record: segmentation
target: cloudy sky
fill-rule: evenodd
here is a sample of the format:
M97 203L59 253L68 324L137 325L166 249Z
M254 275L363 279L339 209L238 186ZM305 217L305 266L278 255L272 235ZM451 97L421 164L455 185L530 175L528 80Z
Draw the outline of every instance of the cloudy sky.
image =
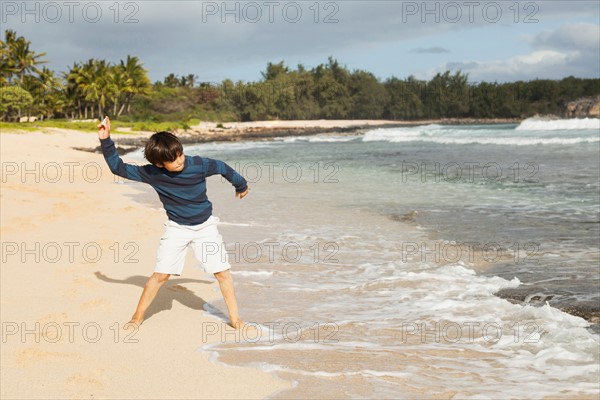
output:
M245 1L49 1L29 2L0 0L0 24L3 29L12 29L32 42L34 51L47 53L48 66L57 71L64 71L75 62L96 58L115 63L131 54L140 58L153 81L160 80L170 72L179 75L196 74L202 82L218 82L226 78L249 81L260 79L267 63L283 61L293 67L300 63L312 68L332 56L351 69L365 69L382 79L392 76L403 78L412 75L426 80L438 72L461 70L469 74L469 81L509 81L542 78L558 79L571 75L579 77L600 77L600 4L597 0L581 1L398 1L277 1L273 0Z

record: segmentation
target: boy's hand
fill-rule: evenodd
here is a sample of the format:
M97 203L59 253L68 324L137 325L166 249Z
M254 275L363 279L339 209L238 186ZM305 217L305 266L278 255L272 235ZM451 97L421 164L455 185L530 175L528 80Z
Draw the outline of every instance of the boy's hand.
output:
M249 187L243 192L236 192L235 196L240 198L241 199L245 197L249 192L250 188Z
M98 125L98 133L99 139L105 139L109 137L110 133L110 120L107 115L102 122Z

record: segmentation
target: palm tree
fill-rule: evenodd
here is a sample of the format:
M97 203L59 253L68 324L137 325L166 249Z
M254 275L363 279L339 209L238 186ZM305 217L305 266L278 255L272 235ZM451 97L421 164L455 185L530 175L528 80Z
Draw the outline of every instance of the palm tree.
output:
M118 112L120 102L124 88L127 86L128 80L124 69L121 65L111 66L107 78L107 83L109 87L109 91L111 95L110 99L113 105L113 115L116 116Z
M60 95L63 88L63 85L60 79L56 77L54 71L47 68L43 67L39 76L36 80L36 85L39 90L40 95L38 99L34 98L40 104L40 108L43 116L50 118L54 113L56 111L60 111L64 102Z
M6 30L5 33L5 43L7 46L11 46L16 40L17 39L17 35L15 31L11 30Z
M94 60L90 59L86 64L82 64L81 67L77 70L77 74L75 77L75 81L77 85L78 90L83 98L84 102L84 119L88 119L88 105L87 101L96 101L98 97L93 94L95 88L94 79Z
M36 66L47 62L39 60L39 58L45 56L47 53L41 53L37 54L29 49L30 42L21 36L14 41L12 46L9 47L9 57L13 59L14 67L19 77L20 85L22 86L24 81L24 77L27 72L34 72L38 74L41 72Z
M185 77L187 85L187 86L192 87L194 87L197 81L197 77L198 78L195 74L189 74ZM183 76L182 79L183 81Z
M67 106L71 108L71 117L75 119L75 108L77 112L78 118L82 118L82 104L81 100L83 96L82 92L78 84L77 80L80 74L82 66L78 63L74 63L70 70L67 72L63 73L63 78L66 83L64 90L65 96L67 102ZM86 112L87 114L87 107Z
M5 30L5 40L0 46L2 58L0 62L0 81L11 83L13 74L18 74L19 78L19 85L22 89L24 86L26 73L33 72L39 74L40 72L37 65L47 62L38 59L46 54L42 53L37 54L29 49L30 42L23 37L17 37L16 32L11 30ZM18 112L18 117L21 118L21 108Z
M108 73L110 66L105 60L94 60L93 63L91 79L91 84L87 86L87 98L89 95L89 99L96 99L98 110L98 118L102 120L104 113L104 109L106 105L106 101L110 94L111 87L108 84Z
M122 87L122 91L125 95L123 103L116 115L120 116L125 109L129 114L130 110L131 102L135 95L140 94L148 94L150 87L150 80L147 75L147 71L142 66L142 64L137 57L128 55L126 61L121 60L119 67L124 75L124 86Z
M10 65L8 55L8 50L4 43L5 42L0 41L0 85L3 85L7 83L14 70Z
M164 78L164 85L167 87L174 88L178 86L180 86L180 81L175 74L171 73L169 75Z
M5 41L0 40L0 84L10 83L12 79L12 75L17 71L14 64L14 60L12 57L12 49L16 40L16 32L12 30L5 30Z
M97 104L98 116L101 120L103 114L103 110L106 104L106 100L109 94L109 88L107 85L107 73L109 67L105 60L98 60L90 59L87 63L83 65L76 79L78 86L81 90L86 100ZM87 106L86 104L85 113L85 118L87 118Z

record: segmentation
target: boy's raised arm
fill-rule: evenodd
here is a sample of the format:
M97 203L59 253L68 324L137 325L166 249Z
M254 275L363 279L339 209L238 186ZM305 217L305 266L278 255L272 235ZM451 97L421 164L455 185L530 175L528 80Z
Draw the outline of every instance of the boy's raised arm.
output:
M124 163L120 157L112 140L110 137L110 119L106 116L103 121L98 126L98 136L100 140L102 152L107 163L112 173L127 179L143 182L141 167Z

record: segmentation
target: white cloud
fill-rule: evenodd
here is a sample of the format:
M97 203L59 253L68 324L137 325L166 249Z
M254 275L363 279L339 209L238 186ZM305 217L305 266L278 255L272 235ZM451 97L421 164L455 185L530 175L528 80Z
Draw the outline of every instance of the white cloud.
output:
M447 69L456 70L461 70L465 73L468 73L471 81L507 81L538 78L562 78L563 76L559 71L563 70L571 58L569 55L550 50L543 50L510 58L506 60L483 62L453 63L446 64Z
M538 34L531 39L531 43L535 48L544 49L559 49L570 50L576 48L583 51L599 52L600 48L600 25L585 23L578 23L576 24L566 24L554 30L547 30Z
M449 53L451 52L447 49L443 47L439 46L436 46L432 47L426 47L428 48L420 47L412 50L410 51L416 53L421 54L434 54Z
M74 24L67 21L68 12L63 8L63 17L57 24L42 20L36 24L29 15L26 23L22 23L19 15L9 15L2 28L14 29L31 41L35 51L46 51L51 68L63 71L75 61L84 61L92 57L117 62L129 54L138 56L149 70L153 79L159 79L172 72L178 74L197 73L203 80L210 76L220 79L226 76L236 79L229 71L257 75L256 65L266 65L267 61L296 60L320 59L324 63L328 55L355 54L357 60L372 47L390 46L416 39L431 38L431 44L447 43L437 39L458 31L508 24L516 29L523 29L524 24L515 25L510 7L514 2L501 2L504 11L502 20L496 25L485 21L481 15L482 6L478 6L474 22L469 22L465 12L460 23L434 23L435 16L419 13L408 15L403 14L403 4L415 4L422 9L424 2L376 1L293 2L302 6L302 20L295 24L284 20L282 12L285 2L276 2L275 23L268 22L267 7L262 7L262 20L255 24L243 20L236 24L234 15L219 13L210 16L203 12L208 3L223 8L223 2L163 1L120 2L119 23L115 22L114 6L112 2L95 2L102 6L102 19L97 23L82 21L82 5L76 9ZM589 67L580 71L581 66L597 65L597 25L580 24L560 30L544 32L529 40L532 51L553 50L565 55L563 64L556 60L548 64L549 56L537 62L545 65L575 68L573 74L589 73ZM528 2L539 7L534 16L544 23L549 20L581 18L599 14L598 1L561 1ZM510 73L510 60L488 62L469 60L464 66L472 69L474 76L478 71L500 69L508 76L518 76L518 71ZM430 47L429 43L415 52L441 56L444 48ZM468 43L451 44L453 54L463 54ZM515 66L534 71L527 61L516 58L512 61ZM137 23L125 24L123 19L133 11ZM236 4L243 9L248 2L237 1L227 3L230 9ZM521 9L520 22L528 15L525 9ZM335 23L325 23L326 16L339 21ZM124 8L126 4L136 4L138 9ZM506 62L506 69L494 64ZM315 4L319 4L319 14L315 14ZM361 69L363 64L357 62L356 67ZM573 48L581 52L573 55ZM374 74L381 74L377 69L373 69ZM266 2L253 2L262 6ZM22 2L10 2L18 5Z
M533 46L533 51L529 53L515 56L502 60L454 62L448 62L435 68L427 73L423 78L429 78L438 72L459 70L469 74L470 81L497 81L501 82L518 80L545 79L560 79L570 75L585 78L600 78L600 25L578 23L580 24L565 24L553 30L546 30L530 38L529 43Z

